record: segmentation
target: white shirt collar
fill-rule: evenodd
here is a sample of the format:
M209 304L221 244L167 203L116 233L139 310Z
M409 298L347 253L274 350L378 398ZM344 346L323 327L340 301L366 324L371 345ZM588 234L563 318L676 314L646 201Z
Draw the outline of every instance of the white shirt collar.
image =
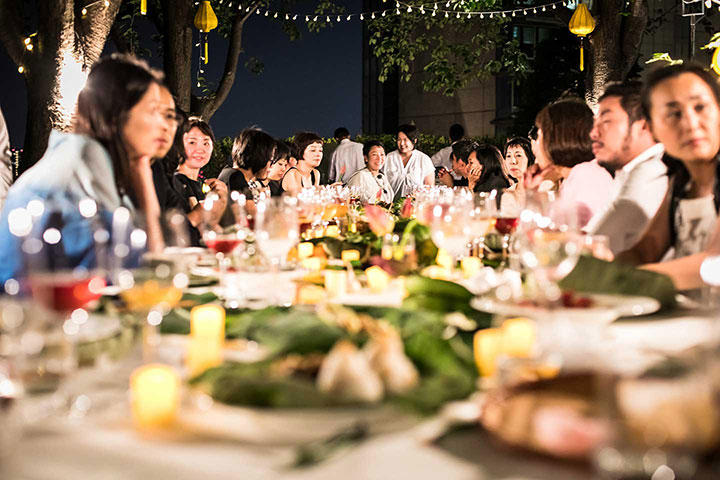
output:
M658 143L647 149L641 153L623 167L621 171L625 173L629 173L636 167L641 163L648 160L662 156L664 152L664 144Z
M340 144L347 143L351 142L351 140L349 138L345 138L340 141Z

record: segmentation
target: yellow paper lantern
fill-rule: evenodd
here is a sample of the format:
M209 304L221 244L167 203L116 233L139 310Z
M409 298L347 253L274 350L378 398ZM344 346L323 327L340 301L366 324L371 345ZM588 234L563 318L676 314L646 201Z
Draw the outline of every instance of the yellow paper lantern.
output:
M715 49L715 50L712 57L711 66L712 70L718 75L720 75L720 62L719 64L720 57L719 59L720 53L720 47L719 47Z
M214 29L218 26L218 20L213 10L209 0L202 1L194 19L194 25L200 31L202 42L204 46L204 63L207 64L209 60L208 53L207 33Z
M141 15L146 15L147 13L147 0L141 0L140 9L140 11Z
M570 32L580 37L580 70L584 71L584 59L583 38L593 32L596 23L585 4L579 3L569 22L569 28Z

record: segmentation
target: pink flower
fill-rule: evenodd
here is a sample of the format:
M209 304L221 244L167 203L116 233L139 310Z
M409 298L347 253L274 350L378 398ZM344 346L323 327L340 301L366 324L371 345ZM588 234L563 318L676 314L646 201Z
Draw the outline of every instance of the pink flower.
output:
M392 232L394 228L394 221L391 215L387 211L380 207L375 205L367 205L365 208L365 213L371 230L380 237Z

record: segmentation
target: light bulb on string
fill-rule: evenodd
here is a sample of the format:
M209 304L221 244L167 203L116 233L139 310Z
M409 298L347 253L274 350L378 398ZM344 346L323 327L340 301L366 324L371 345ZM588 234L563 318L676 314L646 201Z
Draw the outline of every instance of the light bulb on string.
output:
M482 13L480 13L480 19L484 19L484 14Z
M374 11L371 15L371 19L375 19L375 14Z
M274 17L275 19L278 18L278 13L277 12L273 15L273 19Z
M362 21L364 20L364 16L361 12L360 16L360 20Z
M289 20L289 18L290 18L288 14L285 14L285 20Z
M18 73L23 74L25 70L25 69L23 65L19 65L17 71L18 69Z
M266 9L264 16L267 17L269 15L269 11L267 10Z
M384 17L386 16L386 12L388 11L383 11L381 16Z
M330 17L328 16L326 16L326 22L330 22Z
M351 15L348 15L346 19L346 21L350 21L351 19Z
M298 15L296 13L292 18L293 21L297 19Z
M445 18L449 18L449 16L448 12L445 12Z
M412 12L412 8L409 6L408 5L407 12L407 13L411 13Z
M338 15L336 19L337 22L340 22L341 21L341 17Z

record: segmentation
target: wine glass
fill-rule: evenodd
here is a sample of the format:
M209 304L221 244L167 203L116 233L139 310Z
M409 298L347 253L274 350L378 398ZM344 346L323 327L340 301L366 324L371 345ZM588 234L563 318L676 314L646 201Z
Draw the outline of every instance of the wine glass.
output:
M284 197L277 199L271 199L258 205L257 219L255 223L255 236L262 251L270 261L274 270L279 269L284 262L290 249L298 242L299 234L299 225L297 209L297 199L290 197Z
M31 200L24 209L16 209L14 215L25 218L28 229L12 232L19 237L23 266L21 281L24 290L41 309L36 313L28 338L32 347L24 357L26 369L23 374L26 391L39 394L51 394L51 410L67 405L71 397L62 384L76 371L77 363L75 347L81 329L90 319L85 307L91 302L99 298L104 291L108 269L110 233L104 222L105 212L101 212L97 203L88 197L79 199L59 193Z
M471 237L472 247L479 257L484 257L485 241L485 235L494 228L496 222L497 212L497 204L495 195L487 192L482 192L474 195L472 208L469 214L469 228Z
M456 264L464 256L468 253L468 243L470 236L470 226L469 217L470 207L468 202L461 199L450 203L440 202L433 204L431 211L431 237L437 246L444 249L452 257Z
M232 192L230 196L230 210L232 213L232 219L234 223L230 226L223 229L209 224L210 213L213 208L214 202L219 201L219 197L215 194L209 194L205 199L203 204L204 218L205 221L202 228L202 235L205 245L214 252L217 259L221 285L227 272L227 258L246 238L249 225L249 220L245 208L245 196L236 192Z

